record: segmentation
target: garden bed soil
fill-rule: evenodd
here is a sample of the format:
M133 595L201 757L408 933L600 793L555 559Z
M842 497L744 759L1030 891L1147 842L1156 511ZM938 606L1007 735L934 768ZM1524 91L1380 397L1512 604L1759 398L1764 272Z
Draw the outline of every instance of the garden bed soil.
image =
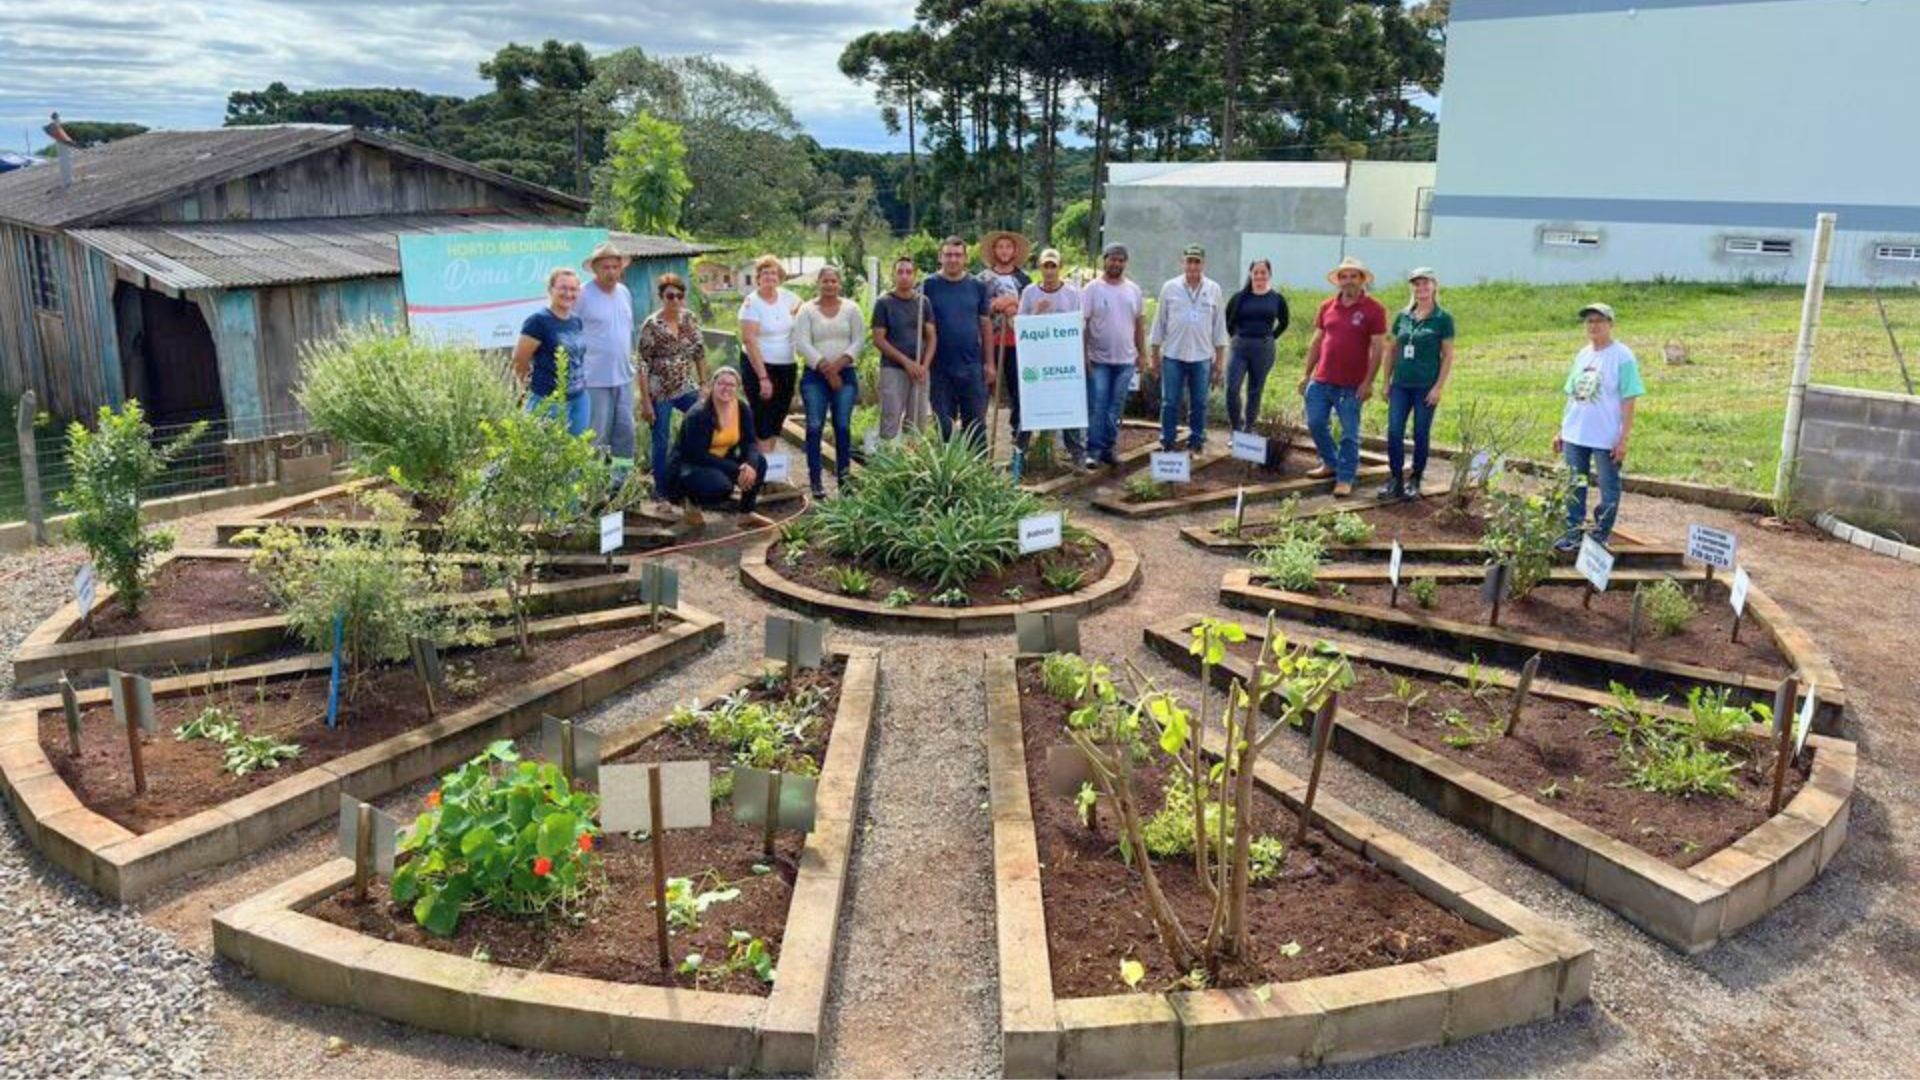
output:
M1005 590L1018 586L1022 591L1022 603L1071 594L1048 587L1042 577L1049 568L1071 566L1084 572L1076 593L1105 578L1114 563L1111 551L1099 542L1077 543L1070 541L1058 550L1018 558L994 575L972 579L962 585L972 607L1012 604ZM942 591L923 581L890 570L852 562L818 546L808 547L800 561L789 558L786 541L777 541L768 551L768 564L784 577L834 596L845 596L833 578L832 570L858 565L872 576L873 584L865 596L856 598L881 602L897 587L912 592L915 604L930 604L932 596Z
M1700 610L1679 633L1665 637L1656 636L1644 614L1636 655L1658 660L1769 677L1783 677L1793 670L1766 630L1747 619L1738 643L1730 641L1733 617L1723 580L1692 582L1686 586ZM1502 600L1498 628L1627 651L1633 587L1628 583L1593 597L1590 611L1581 606L1587 590L1583 585L1543 584L1518 601ZM1450 584L1438 585L1434 607L1422 610L1402 585L1399 610L1408 614L1485 625L1489 612L1478 583ZM1344 599L1321 587L1315 595L1386 609L1391 587L1385 582L1348 582Z
M1121 502L1131 505L1162 501L1237 489L1243 486L1249 488L1303 479L1319 462L1312 452L1296 447L1290 447L1277 468L1271 468L1228 457L1219 459L1192 470L1190 482L1183 484L1162 484L1162 492L1149 498L1141 498L1130 492L1122 492ZM1363 460L1361 468L1366 469L1368 463Z
M1521 713L1517 734L1467 747L1449 746L1445 737L1455 731L1437 718L1454 708L1481 726L1504 719L1511 691L1496 687L1483 703L1457 682L1355 662L1356 684L1341 696L1342 709L1369 719L1397 735L1679 868L1687 868L1731 845L1769 820L1773 755L1771 742L1755 740L1751 755L1732 777L1738 791L1733 797L1670 796L1626 786L1630 775L1620 758L1620 742L1590 709L1572 702L1531 695ZM1428 695L1413 711L1411 722L1403 723L1404 710L1391 696L1398 675ZM1796 762L1789 770L1784 799L1790 800L1810 775L1806 764ZM1230 644L1229 652L1251 663L1257 657L1260 641Z
M558 913L545 918L512 916L483 909L464 913L453 935L441 939L416 924L409 905L392 903L383 880L372 885L367 902L356 902L349 887L308 908L308 915L379 939L463 957L484 951L493 964L620 983L693 988L693 978L659 970L657 956L650 843L625 835L608 833L597 842L606 876L604 886L578 908L578 923ZM670 830L664 836L669 876L692 878L696 892L737 886L740 897L712 905L696 930L675 930L670 936L670 952L676 967L690 953L700 953L710 965L725 961L732 930L743 930L765 941L778 962L804 835L785 831L776 834L776 859L765 860L761 828L735 823L726 804L716 805L711 828ZM684 733L664 730L619 759L623 762L703 760L718 764L731 760L731 752L702 732ZM803 744L818 762L823 761L837 707L844 660L835 658L821 671L802 673L800 684L829 690L822 720ZM701 978L699 989L765 997L772 987L746 971ZM753 701L786 695L785 686L771 693L756 682L749 692Z
M1070 460L1056 433L1054 464L1042 469L1033 468L1030 458L1021 479L1023 484L1038 485L1075 473L1076 461L1069 465ZM1116 457L1129 453L1149 444L1157 444L1159 436L1157 430L1124 425L1120 429ZM1101 465L1092 470L1097 474L1123 475L1149 464L1145 457L1137 462L1116 467Z
M1387 503L1367 502L1341 508L1358 514L1373 527L1372 542L1388 543L1398 538L1404 545L1422 543L1477 543L1481 538L1485 525L1485 517L1470 510L1463 514L1446 512L1445 499L1428 497L1417 500L1404 500ZM1276 532L1276 523L1270 520L1244 522L1238 537L1243 540L1258 540ZM1357 488L1357 493L1371 500L1375 492ZM1331 551L1336 557L1341 549L1336 544Z
M1228 966L1214 986L1225 988L1284 982L1423 961L1497 940L1498 936L1429 901L1398 878L1316 830L1309 832L1304 851L1290 852L1279 880L1251 887L1248 914L1256 956ZM1064 735L1067 707L1044 693L1036 660L1020 666L1021 704L1029 790L1036 793L1033 809L1054 994L1060 998L1082 998L1129 993L1119 973L1122 960L1136 959L1146 967L1143 990L1167 990L1185 975L1167 955L1146 914L1139 881L1116 852L1117 819L1102 801L1095 833L1083 827L1071 798L1048 794L1048 748L1072 744ZM1160 885L1187 929L1204 931L1212 906L1186 858L1156 863ZM1292 840L1297 815L1269 793L1255 791L1255 833ZM1163 805L1162 787L1168 770L1157 760L1134 773L1143 815L1151 815ZM1296 956L1283 953L1292 942L1301 946Z
M83 707L81 753L77 763L70 753L64 717L58 708L40 713L39 740L50 762L83 805L136 833L146 833L430 722L424 695L409 663L379 666L367 674L351 704L343 701L338 728L324 727L329 678L323 670L261 684L234 684L211 691L156 699L157 733L143 744L143 763L148 792L135 798L126 728L115 720L110 703ZM447 715L503 689L523 686L581 661L601 656L653 633L642 620L622 626L535 639L529 659L516 659L512 644L445 654L449 683L435 694L440 716ZM270 734L301 746L301 755L277 768L236 776L223 769L221 747L208 740L176 741L173 730L216 704L240 717L246 734Z

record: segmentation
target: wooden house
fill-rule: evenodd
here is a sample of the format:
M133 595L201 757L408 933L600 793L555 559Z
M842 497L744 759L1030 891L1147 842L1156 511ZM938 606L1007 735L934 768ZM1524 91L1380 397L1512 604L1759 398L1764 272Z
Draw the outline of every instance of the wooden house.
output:
M0 393L35 389L43 408L64 417L88 416L100 406L138 397L156 424L223 418L232 437L253 437L306 426L294 397L301 343L369 318L404 323L397 238L401 233L486 231L578 224L588 204L581 199L427 150L345 126L286 125L148 133L79 152L67 181L60 168L42 167L0 175ZM627 279L642 317L651 304L653 278L670 271L686 276L690 257L709 249L670 238L611 233L613 242L634 258Z

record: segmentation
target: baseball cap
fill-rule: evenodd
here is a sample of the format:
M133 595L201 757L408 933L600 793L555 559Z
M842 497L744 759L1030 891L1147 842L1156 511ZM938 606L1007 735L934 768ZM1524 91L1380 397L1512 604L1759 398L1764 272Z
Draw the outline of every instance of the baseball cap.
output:
M1129 253L1125 244L1118 242L1112 242L1105 246L1102 253L1103 258L1112 257L1129 258Z
M1429 267L1417 267L1409 272L1406 279L1410 282L1423 278L1438 283L1437 271Z
M1189 244L1183 251L1183 259L1189 259L1194 258L1205 259L1206 255L1204 247L1198 244Z
M1052 248L1046 248L1041 252L1037 264L1043 266L1051 264L1057 266L1062 264L1062 259L1058 250Z
M1598 314L1611 322L1615 320L1614 310L1609 304L1596 302L1585 305L1579 310L1579 317L1583 319L1592 314Z

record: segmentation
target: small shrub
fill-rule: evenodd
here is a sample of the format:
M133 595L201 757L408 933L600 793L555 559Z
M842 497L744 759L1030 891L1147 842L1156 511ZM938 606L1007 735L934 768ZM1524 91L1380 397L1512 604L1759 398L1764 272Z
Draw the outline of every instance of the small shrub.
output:
M1022 602L1026 599L1024 587L1017 585L1012 585L1002 590L1002 596L1009 601L1016 603Z
M1325 557L1324 545L1317 538L1291 535L1263 545L1254 552L1254 559L1264 576L1270 579L1281 589L1296 592L1311 591Z
M1733 797L1738 790L1732 778L1739 765L1729 753L1682 741L1656 743L1634 757L1627 785L1665 795L1683 797L1697 795L1716 797Z
M1642 609L1656 636L1665 637L1680 633L1697 614L1699 609L1680 584L1669 577L1649 586L1643 584L1635 589L1642 602Z
M1142 470L1129 477L1124 486L1126 498L1133 502L1153 502L1163 500L1167 495L1167 486L1154 479L1149 470Z
M1050 653L1042 659L1041 673L1043 686L1049 695L1063 702L1071 702L1079 699L1087 687L1092 665L1081 656L1071 653Z
M1447 508L1454 513L1465 513L1487 492L1493 482L1496 463L1510 456L1530 439L1532 423L1522 416L1498 416L1486 402L1469 400L1452 409L1456 427L1454 466L1447 497ZM1476 481L1472 476L1471 463L1483 451L1489 456L1485 473Z
M857 567L845 566L835 566L828 569L828 575L835 587L843 594L854 597L866 597L873 587L873 579L871 574Z
M963 588L954 587L935 594L929 598L930 603L938 606L957 607L968 606L971 598Z
M1507 595L1514 600L1523 598L1550 576L1555 556L1554 545L1564 534L1563 512L1572 481L1563 468L1543 490L1527 492L1503 486L1493 491L1480 546L1489 556L1489 563L1505 563L1509 568Z
M1432 609L1437 601L1438 581L1433 576L1421 576L1414 578L1409 587L1409 591L1418 606L1423 609Z
M911 591L903 587L896 587L889 592L882 602L886 608L896 609L911 605L915 602L915 596Z
M113 588L118 603L129 616L137 614L146 596L146 569L153 557L170 549L174 538L168 531L142 529L139 509L142 491L165 472L166 468L207 431L203 421L161 447L152 442L153 433L138 400L129 400L120 412L104 406L98 410L98 430L89 430L77 421L69 426L67 434L71 482L58 496L59 504L75 514L67 533L85 547L99 577Z
M1359 515L1349 512L1342 512L1333 516L1330 523L1331 534L1339 544L1351 546L1369 542L1374 534L1373 526Z
M808 751L811 738L825 724L825 697L816 691L802 690L773 701L752 701L744 690L722 699L708 708L678 719L683 730L700 724L711 738L730 749L735 765L807 775L818 774L818 763Z

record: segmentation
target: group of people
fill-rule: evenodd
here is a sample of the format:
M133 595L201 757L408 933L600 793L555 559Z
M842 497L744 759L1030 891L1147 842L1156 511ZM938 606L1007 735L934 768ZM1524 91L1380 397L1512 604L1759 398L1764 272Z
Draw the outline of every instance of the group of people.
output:
M566 267L549 274L549 307L527 317L513 358L534 407L562 408L573 431L592 430L622 474L634 465L636 386L646 391L654 486L659 498L710 506L734 498L751 513L796 391L802 399L809 487L816 498L826 498L822 441L829 422L835 435L837 484L845 485L852 457L851 416L859 395L858 361L870 341L879 354L880 439L929 428L984 443L995 392L1007 403L1017 476L1032 433L1022 431L1016 323L1021 316L1078 312L1082 316L1088 427L1061 433L1068 459L1086 469L1118 463L1120 419L1128 391L1143 370L1160 380L1160 449L1175 451L1183 419L1190 451L1205 450L1209 391L1223 385L1230 427L1253 431L1291 314L1266 259L1251 261L1243 286L1230 296L1205 272L1206 252L1196 244L1183 250L1183 273L1162 284L1150 328L1142 289L1128 277L1129 251L1123 243L1104 247L1099 276L1079 286L1066 279L1058 250L1040 252L1037 279L1027 272L1030 243L1016 232L996 231L982 238L983 272L969 273L970 246L957 235L940 243L938 271L922 278L912 259L902 255L891 266L892 289L877 297L870 320L844 291L844 275L831 264L819 271L817 296L804 302L785 286L783 265L771 254L754 263L755 288L739 307L741 364L708 371L705 344L679 275L663 274L654 285L660 305L635 330L632 298L622 281L627 261L609 244L587 259L588 282ZM1454 317L1440 305L1438 274L1424 267L1408 273L1409 300L1392 317L1372 293L1374 274L1350 256L1326 275L1337 291L1317 308L1298 389L1319 462L1307 475L1332 480L1335 497L1351 496L1358 475L1362 411L1379 386L1386 401L1389 476L1376 495L1384 501L1419 497L1429 457L1433 422L1455 365ZM1636 399L1645 392L1632 351L1613 338L1614 310L1597 302L1580 309L1589 336L1564 382L1566 402L1554 448L1580 480L1569 497L1563 551L1576 547L1585 528L1588 474L1597 475L1601 495L1592 533L1604 544L1614 527ZM677 441L669 437L673 413L685 413ZM564 352L566 392L556 392Z

